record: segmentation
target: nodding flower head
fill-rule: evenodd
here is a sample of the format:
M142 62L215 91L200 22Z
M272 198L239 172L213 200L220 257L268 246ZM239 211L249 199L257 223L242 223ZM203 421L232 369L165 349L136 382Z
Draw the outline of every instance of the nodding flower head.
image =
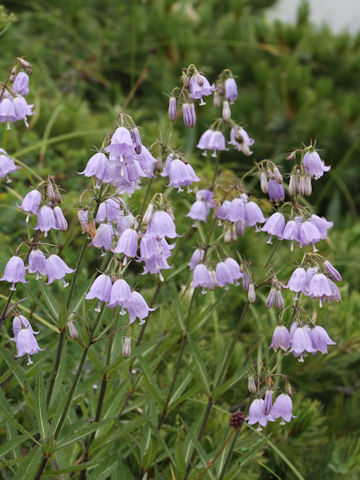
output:
M213 154L212 156L216 157L218 151L222 151L226 150L226 144L224 135L218 130L207 129L202 135L197 146L199 149L204 150L204 155L206 155L208 150L212 150Z
M285 196L285 192L284 188L282 184L277 182L276 180L270 179L268 185L268 193L270 200L276 203L278 203L284 200Z
M281 418L280 424L283 425L287 422L291 422L291 418L296 418L292 414L293 406L291 398L288 394L280 394L275 400L270 412L269 419L270 421L274 421L279 418Z
M27 222L28 220L30 212L37 215L41 200L41 193L37 190L32 190L25 196L22 203L20 207L20 209L27 213Z
M261 428L266 426L268 421L267 415L265 413L265 407L264 403L265 403L263 399L255 399L251 404L249 410L249 415L247 419L249 425L253 425L257 423L258 425L257 431L261 431L263 429Z
M326 172L330 170L331 166L325 166L325 162L321 160L319 154L315 151L311 152L306 152L303 159L303 163L305 170L309 175L315 179L320 178Z
M20 72L16 75L12 88L13 92L17 94L24 95L26 96L29 92L29 76L24 72Z
M29 273L36 273L36 279L37 279L41 276L45 276L47 275L46 270L46 259L45 255L41 250L37 249L33 249L30 253L28 262L29 268Z
M109 276L105 274L100 274L94 281L90 288L89 292L86 294L85 299L90 300L96 298L99 300L98 304L95 311L100 312L101 310L101 302L109 302L111 293L112 285L111 280Z
M55 280L60 278L63 282L63 286L65 287L69 285L64 279L65 275L71 273L75 271L67 266L65 262L57 255L50 255L46 261L46 275L48 276L48 280L47 285L51 284Z
M236 150L240 151L247 156L251 156L252 152L250 148L254 143L254 139L250 138L247 132L240 126L236 126L231 129L230 134L230 140L228 143L233 146Z
M206 105L202 97L210 95L215 91L215 86L210 84L206 77L202 75L197 73L192 76L189 83L190 95L189 95L191 99L200 99L200 105Z
M238 91L236 82L234 78L230 77L226 79L225 84L225 95L226 99L230 101L230 103L234 103L238 96Z
M193 127L196 123L196 116L195 107L193 103L184 103L182 106L183 119L185 126L189 127Z
M135 152L135 148L130 132L127 128L123 127L117 128L112 136L111 141L109 146L104 149L115 157L121 158L125 156L132 156Z
M50 206L44 205L38 210L37 217L37 224L34 230L40 230L40 231L45 233L45 237L46 237L48 232L52 229L56 230L58 229L55 216L54 211Z
M174 238L178 236L175 229L175 224L171 216L167 212L163 211L155 211L152 216L147 229L147 234L163 237Z
M12 283L11 290L15 290L16 286L16 283L29 283L25 279L25 266L23 260L18 256L12 256L5 266L4 274L0 281L6 281Z
M16 166L15 162L10 158L5 150L1 149L0 150L0 178L6 178L7 183L8 183L12 182L8 175L15 172L16 170L20 168L21 167Z

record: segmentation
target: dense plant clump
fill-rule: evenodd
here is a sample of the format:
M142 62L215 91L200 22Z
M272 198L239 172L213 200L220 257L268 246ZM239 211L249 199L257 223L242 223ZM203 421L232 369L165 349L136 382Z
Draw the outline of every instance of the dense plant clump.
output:
M62 197L54 175L50 175L27 193L18 206L26 215L27 238L18 245L5 267L1 281L11 283L0 323L11 317L17 359L25 356L37 371L35 411L37 420L37 432L25 435L24 442L33 437L38 446L18 468L31 468L36 478L41 478L49 469L62 471L66 466L57 467L58 451L66 440L66 431L75 394L81 385L87 359L93 357L95 346L107 340L104 371L94 419L90 428L82 426L82 415L77 415L79 426L74 425L75 430L81 432L72 442L82 439L82 456L78 450L79 479L90 475L94 459L94 445L111 437L114 419L104 416L104 403L107 393L108 373L113 355L116 364L129 358L131 373L138 360L142 369L117 413L118 429L127 424L123 411L134 400L139 379L145 375L148 390L148 402L157 421L147 419L150 437L158 438L166 424L178 389L186 395L186 384L181 378L189 342L194 359L196 375L204 376L202 361L196 346L196 323L201 324L208 315L207 292L218 288L242 290L246 298L232 341L221 358L197 438L187 458L172 462L179 478L193 478L208 474L209 466L201 467L202 448L200 444L213 411L215 391L229 389L227 375L234 350L239 340L250 305L272 309L274 304L280 313L270 346L276 354L265 360L258 350L257 360L248 364L248 376L247 425L257 425L258 431L279 419L282 426L294 418L290 377L280 371L290 353L302 363L308 354L327 353L328 345L336 345L323 327L317 324L317 300L321 304L341 301L341 293L336 283L342 279L337 269L314 246L325 239L333 223L315 214L305 197L312 194L312 182L329 170L313 145L292 151L286 159L292 166L286 174L271 160L255 161L253 167L240 178L227 179L223 176L221 155L231 148L246 156L252 155L255 142L241 125L232 118L231 106L238 98L238 89L232 71L225 69L213 84L192 64L181 74L181 87L175 87L170 94L168 114L171 122L175 122L181 112L185 126L192 128L196 123L196 104L207 105L203 97L212 97L221 114L200 137L197 147L205 158L210 151L214 162L211 182L198 176L185 155L173 144L170 125L164 141L156 139L148 149L143 143L139 128L129 115L121 112L99 148L79 174L92 179L92 184L81 193L77 217L85 239L75 268L71 268L61 257L57 244L46 243L55 231L66 232L69 226L61 207ZM166 398L162 398L153 373L145 366L143 354L132 354L133 340L140 353L146 327L154 322L154 310L162 316L167 307L158 300L159 291L183 270L180 248L189 242L195 250L184 266L189 269L189 277L175 306L181 318L180 298L188 303L186 319L181 321L181 334L176 365ZM58 279L68 288L65 277L71 274L69 291L59 313L55 310L53 319L58 335L58 346L50 377L44 377L31 356L44 352L47 342L38 343L30 321L22 312L27 298L14 300L17 284L29 284L29 275L35 275L35 283L48 281L40 287L41 295L51 303L47 287ZM54 388L59 386L65 342L76 341L83 354L64 400L52 414ZM19 57L15 62L8 80L3 86L3 102L15 102L17 95L29 94L29 77L19 69L31 70L30 64ZM250 258L239 242L248 230L250 235L269 234L269 253L259 275L252 267L259 259ZM289 278L278 278L276 251L282 241L291 241L291 252L304 248L303 256ZM243 412L229 418L231 430L223 445L216 448L226 451L226 461L220 468L219 479L225 475L244 419ZM77 279L86 257L87 248L97 249L100 262L83 293ZM186 199L196 197L186 216L190 219L189 232L177 231L178 218L174 211L184 186ZM147 280L141 284L151 286L157 276L156 288L149 303L136 287L137 265L142 263ZM261 191L274 206L264 216L256 185L248 186L246 179L257 177ZM140 204L131 202L134 194L147 180L147 188ZM3 120L9 126L20 118L11 115L11 107L5 106ZM258 293L266 287L270 290L266 299L259 302ZM120 352L115 348L116 337L124 343ZM142 479L151 463L139 470ZM196 321L195 304L203 313ZM133 322L138 318L142 329L138 332ZM157 468L164 469L163 460L157 459ZM158 358L154 349L148 361ZM5 376L10 379L15 364ZM225 449L234 431L234 441ZM33 317L37 307L35 303L30 312ZM100 427L109 424L103 435Z

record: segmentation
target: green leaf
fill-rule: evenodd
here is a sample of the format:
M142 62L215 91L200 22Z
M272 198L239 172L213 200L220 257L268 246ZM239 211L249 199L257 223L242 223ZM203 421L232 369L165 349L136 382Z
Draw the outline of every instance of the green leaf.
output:
M9 451L14 449L16 446L20 445L25 442L28 438L28 437L24 435L20 435L13 438L2 444L0 448L0 458L1 458L6 455Z
M224 393L231 388L239 381L246 376L246 372L242 372L241 374L233 378L228 379L225 383L221 385L214 390L212 395L215 402L223 393Z
M42 452L41 448L37 447L30 450L19 467L14 477L14 480L19 480L30 479L34 478L37 471L40 465L40 462L42 458Z
M98 430L109 423L114 420L109 418L108 419L102 420L98 422L85 425L80 428L75 432L62 438L57 442L55 450L59 450L59 449L69 445L77 441L93 432Z
M196 436L193 429L180 417L180 419L184 426L190 438L196 449L203 464L204 468L208 467L207 466L208 458L206 453L204 449L199 441ZM214 477L211 471L209 469L208 474L210 478L214 478Z
M163 405L163 401L161 392L158 385L147 364L143 357L139 355L138 360L142 369L145 381L148 388L151 396L159 406L161 409Z
M26 436L26 437L34 442L39 445L39 443L32 434L31 434L16 420L11 412L11 408L4 395L2 391L0 389L0 408L4 416L7 420L10 423L20 432Z
M59 318L59 310L56 299L55 298L50 292L49 288L40 282L38 282L39 284L39 288L44 299L50 311L52 312L53 318L57 322Z
M208 377L206 369L204 364L200 357L199 353L195 344L192 340L191 336L188 334L187 340L192 351L195 364L194 368L192 368L192 370L202 383L208 394L210 395L210 390Z
M50 427L48 421L48 416L46 404L45 400L46 396L44 388L43 379L40 371L39 370L36 378L35 399L35 413L40 434L42 440L45 441L48 437L50 431Z

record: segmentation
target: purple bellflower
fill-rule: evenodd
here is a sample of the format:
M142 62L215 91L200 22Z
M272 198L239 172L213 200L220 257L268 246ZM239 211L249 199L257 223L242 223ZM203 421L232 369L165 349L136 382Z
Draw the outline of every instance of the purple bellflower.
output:
M280 424L283 425L287 422L291 422L291 418L296 418L292 414L293 406L291 398L288 394L280 394L275 400L270 413L269 418L270 421L274 421L279 418L281 418Z
M260 431L263 429L261 428L266 426L268 421L267 415L265 413L265 408L264 403L265 403L263 399L255 399L251 404L249 410L249 415L247 419L249 425L253 425L257 423L258 423L258 427L257 430Z
M182 106L183 120L186 127L193 127L196 123L196 114L195 107L193 103L184 103Z
M55 217L57 230L64 231L66 231L68 228L68 224L60 206L59 207L58 205L53 208L54 215Z
M100 249L103 249L108 251L112 249L112 240L114 236L114 230L112 225L108 223L104 223L100 224L92 241L91 244L92 245Z
M198 264L202 261L204 257L205 251L201 249L196 249L193 254L190 261L189 266L190 270L193 271Z
M271 411L272 405L273 392L272 390L268 390L265 392L264 405L264 411L265 415L269 415L270 411Z
M21 167L16 166L15 162L9 157L6 151L0 148L0 178L6 178L7 183L8 183L12 182L8 175L12 173L13 173Z
M54 254L49 256L46 260L46 275L48 276L48 280L47 285L51 284L55 280L61 279L63 283L64 288L70 285L66 282L65 282L64 278L66 274L72 273L76 271L67 266L65 262L57 255Z
M109 167L109 161L106 155L102 152L98 152L90 158L84 170L84 171L78 173L88 177L96 176L97 180L103 181L106 180Z
M205 288L212 288L213 286L213 280L209 271L207 267L203 264L198 264L195 268L193 272L193 276L192 285L193 288L201 287L202 289L202 293L205 294L206 292Z
M26 96L29 92L29 79L28 75L24 72L19 72L16 76L13 84L12 89L14 93Z
M238 280L242 278L243 276L240 266L237 261L230 257L224 260L224 262L230 271L232 276L232 282L230 283L233 283L238 286Z
M18 256L12 256L5 266L4 274L0 281L6 281L13 284L9 290L16 290L16 283L29 283L25 279L25 266L23 260Z
M226 99L230 101L231 105L237 99L238 95L238 91L236 82L234 78L230 77L226 79L225 84L225 95Z
M217 286L223 287L228 285L234 283L234 279L231 271L225 262L218 262L216 266L215 274L216 276L216 280Z
M16 354L15 358L19 358L27 355L28 359L27 365L33 364L30 355L33 355L45 349L40 348L36 340L33 332L31 327L29 328L22 328L18 333L15 341L16 341L17 354Z
M176 97L172 96L170 96L169 101L168 113L169 117L170 120L173 121L176 119L177 115L177 106Z
M37 190L32 190L25 196L21 205L20 208L22 210L28 214L26 218L26 222L30 221L29 220L30 213L37 214L40 205L41 199L41 193Z
M300 327L298 325L293 331L291 339L291 348L290 352L294 354L294 356L299 357L299 362L304 362L303 356L306 352L310 353L314 353L315 351L312 345L311 338L309 332L309 327L305 326Z
M190 98L194 100L200 99L200 106L205 105L205 103L202 97L210 95L216 90L214 85L210 85L210 84L206 77L200 74L194 74L190 79L189 84L190 94Z
M45 238L46 237L48 232L52 229L57 230L57 227L56 220L54 212L52 208L46 205L44 205L38 210L37 217L37 224L34 230L39 230L44 233Z
M172 238L176 238L177 236L175 228L175 224L171 216L167 212L163 211L155 211L152 216L146 232L148 234L156 236Z
M126 308L127 303L130 299L131 295L131 291L130 287L126 281L122 279L117 279L113 284L111 288L110 299L109 298L108 308L114 308L118 305L122 307L120 312L121 316L125 314L124 308Z
M254 143L254 139L250 138L247 132L240 126L236 126L231 129L230 134L230 140L228 143L233 146L236 150L240 151L247 156L251 156L252 152L250 148Z
M111 222L116 221L118 216L122 214L121 206L120 201L113 198L107 198L104 202L100 203L96 216L96 220L99 222L104 222L106 219Z
M225 139L224 135L219 130L215 130L209 129L204 132L200 138L199 142L197 145L198 149L204 150L203 154L206 155L208 149L213 151L212 157L216 157L218 151L222 151L226 150L226 146Z
M41 250L37 249L33 249L30 253L28 262L29 268L29 273L36 273L36 279L38 280L41 276L45 276L47 275L46 270L46 258L44 254Z
M339 271L327 260L325 260L324 265L325 268L328 273L333 279L334 280L338 282L342 281L342 277Z
M247 225L251 227L253 226L257 226L258 223L263 223L265 222L265 218L260 208L255 202L251 201L245 203L245 221Z
M302 292L304 292L304 290L307 280L307 275L305 269L301 267L299 267L294 270L288 282L287 288L292 291L297 293Z
M29 321L25 316L21 315L18 315L14 317L12 327L13 332L14 336L11 340L16 341L18 334L23 328L27 328L35 335L39 334L41 332L37 331L34 331Z
M284 216L280 213L278 212L274 212L270 217L266 219L265 225L263 226L261 230L268 233L270 235L269 239L266 243L271 244L272 242L272 236L277 236L280 240L283 238L283 234L285 226L285 220Z
M138 243L138 235L136 230L129 228L124 231L118 241L115 249L112 249L113 253L123 253L127 257L131 257L131 258L135 257L137 253Z
M283 201L285 197L285 193L284 188L282 184L277 182L276 180L270 179L268 183L268 193L270 200L271 201L277 203Z
M269 348L273 348L275 352L280 348L285 351L289 349L290 347L290 335L288 330L285 326L281 325L280 325L275 328L272 338L272 342Z
M144 298L139 292L133 291L129 299L126 304L126 307L128 311L129 315L130 325L139 317L139 324L141 325L145 323L144 318L148 317L150 311L154 311L155 309L148 306Z
M124 157L128 156L132 156L135 152L135 147L131 137L130 131L124 127L117 128L112 136L109 146L104 149L111 154L110 159L111 161L112 156L119 158L121 162L124 161Z
M95 309L96 313L101 311L101 301L106 303L110 301L111 292L112 288L112 284L111 280L109 276L105 274L100 274L94 281L85 297L86 300L90 300L96 298L98 299L98 304Z
M324 328L320 326L315 326L314 328L310 328L309 334L311 339L312 345L315 351L319 351L324 354L328 353L327 350L327 346L330 345L334 345L337 343L332 340L331 339Z
M330 170L331 166L325 166L325 162L321 160L319 154L315 151L311 152L306 152L303 159L303 163L305 170L309 175L315 179L320 178L326 172Z
M210 210L209 206L208 208L205 202L197 200L191 207L189 213L186 215L196 221L201 221L206 222L210 211Z

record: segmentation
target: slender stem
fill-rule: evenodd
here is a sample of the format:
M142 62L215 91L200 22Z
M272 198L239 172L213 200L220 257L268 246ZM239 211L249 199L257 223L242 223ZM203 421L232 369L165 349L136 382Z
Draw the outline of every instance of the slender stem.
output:
M0 320L0 329L3 323L6 318L8 309L9 306L11 301L14 294L14 290L11 290L10 294L9 294L8 298L1 315Z
M238 429L235 434L231 443L228 454L218 480L222 480L224 476L230 462L233 451L235 447L236 442L240 432L240 429Z
M186 330L182 334L182 341L180 349L178 356L174 374L172 380L164 406L163 411L158 423L157 429L160 430L167 416L168 408L175 385L180 369L181 363L185 349L187 341L187 337L190 323L192 309L194 301L195 295L195 289L192 294L188 310L186 325Z
M200 475L197 480L201 480L206 474L208 471L213 465L218 458L226 447L231 438L235 431L236 430L232 429L227 437L225 441L213 459L209 462L208 463L206 468Z
M59 367L63 351L64 344L65 338L65 329L66 328L62 327L60 334L57 352L56 358L53 369L50 382L46 400L47 407L49 406L51 399Z
M86 237L80 252L78 260L74 274L73 274L70 286L69 294L67 300L66 307L67 311L69 309L73 293L77 277L86 249L86 248L88 244L88 240Z
M114 332L111 332L108 341L105 364L105 370L102 376L102 380L100 392L96 411L95 418L95 422L98 422L100 420L103 406L105 397L106 390L109 376L107 372L107 367L109 366L111 358L111 354L114 340ZM83 462L87 462L89 458L89 453L90 447L95 438L96 432L93 432L90 437L86 447L85 453L83 456ZM79 480L82 480L86 478L86 467L80 472Z

